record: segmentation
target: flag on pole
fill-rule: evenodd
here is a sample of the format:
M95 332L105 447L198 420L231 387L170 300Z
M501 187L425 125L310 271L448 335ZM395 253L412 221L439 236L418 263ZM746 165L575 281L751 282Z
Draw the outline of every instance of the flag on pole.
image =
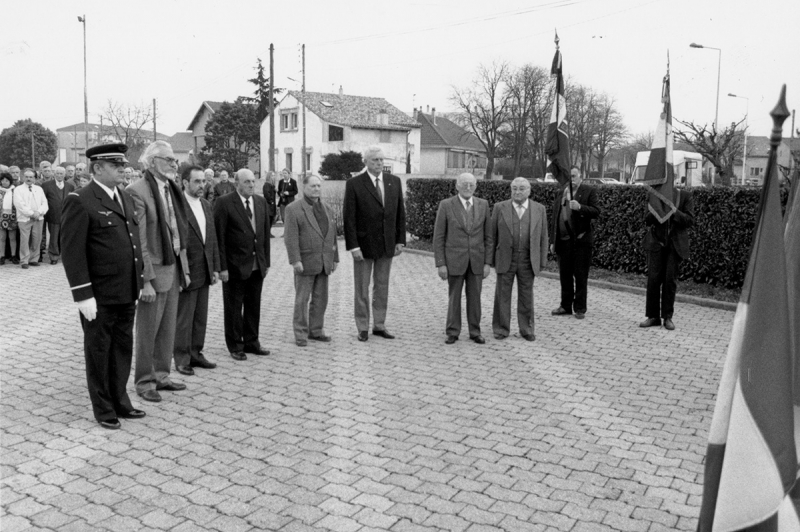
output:
M666 222L677 209L673 202L674 179L672 114L671 110L670 89L669 60L668 62L667 71L662 84L662 97L663 109L659 119L644 176L640 181L647 186L650 192L648 209L660 223Z
M558 46L559 40L556 32L555 40L556 50L551 69L551 76L555 78L552 94L552 105L551 120L548 127L547 140L545 147L545 152L548 158L547 171L553 175L560 185L564 185L570 181L569 145L568 126L566 111L566 103L562 67L562 57Z
M794 384L794 400L796 405L800 405L800 195L800 169L795 168L791 182L791 186L784 216L785 229L784 236L784 243L786 256L787 278L787 287L792 344L792 350L795 359L794 370L795 377Z
M776 154L781 138L782 123L789 114L785 104L785 85L778 106L771 112L774 122L770 151L746 276L736 314L709 434L703 495L698 532L751 530L776 531L800 530L800 520L788 494L795 482L798 464L794 432L795 418L792 396L792 355L790 346L786 268Z

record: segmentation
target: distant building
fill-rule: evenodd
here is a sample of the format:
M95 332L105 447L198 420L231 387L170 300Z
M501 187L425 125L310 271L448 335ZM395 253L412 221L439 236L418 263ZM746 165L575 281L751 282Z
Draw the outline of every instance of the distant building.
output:
M84 122L56 129L58 150L55 164L85 162L86 140ZM123 141L112 126L89 123L88 128L89 147ZM147 142L153 140L153 130L139 130L139 136ZM138 160L138 154L129 151L127 157L132 163L136 162L131 156ZM169 141L171 137L161 133L156 133L157 139Z
M411 173L418 173L420 166L420 124L382 98L345 95L340 88L339 94L311 92L289 91L275 108L275 158L276 172L286 168L298 175L302 170L302 152L303 140L302 103L306 108L306 169L316 174L325 155L342 151L362 152L368 145L379 145L384 151L384 169L395 174L406 174L408 165ZM268 117L262 123L260 132L261 142L262 168L267 171L269 163L270 127Z
M747 148L746 167L744 172L745 180L744 184L757 185L759 186L763 184L770 148L770 142L769 137L763 136L747 136ZM790 139L783 139L778 147L777 154L777 161L779 166L787 170L791 167L792 156L790 146ZM741 152L734 162L734 172L737 184L742 184L742 156Z
M192 142L191 150L195 156L200 153L201 149L205 146L205 128L208 121L221 106L223 102L207 101L203 101L201 105L188 126L187 130L191 132Z
M421 127L420 174L437 174L455 176L468 171L474 175L481 180L485 175L487 161L485 148L474 134L468 131L444 116L436 114L435 107L429 115L415 109L414 114Z
M192 133L187 131L188 132L177 132L171 137L165 139L171 146L176 157L180 163L193 163L194 152L193 151L194 141Z

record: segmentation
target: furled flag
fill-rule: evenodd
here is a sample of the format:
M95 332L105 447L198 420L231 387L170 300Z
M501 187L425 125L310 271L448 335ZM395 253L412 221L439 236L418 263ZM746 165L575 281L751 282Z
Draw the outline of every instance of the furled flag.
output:
M795 359L794 372L794 400L796 405L800 405L800 168L795 168L791 182L791 186L784 216L785 229L784 237L787 271L787 286L789 306L789 312L792 342L792 350Z
M737 531L741 530L776 531L800 530L800 521L788 494L795 483L798 465L794 432L795 427L792 394L792 357L790 346L786 268L776 154L781 138L782 123L789 114L785 104L785 85L778 106L771 112L774 122L766 176L760 202L746 276L737 309L710 430L705 467L705 477L698 532Z
M555 41L556 50L551 69L551 76L555 76L555 82L553 90L551 121L548 127L547 140L545 151L548 158L547 171L552 174L562 186L570 181L569 145L568 126L566 114L566 105L565 92L562 69L562 57L558 47L559 39L556 33Z
M677 209L673 202L674 178L672 117L670 95L669 65L662 84L662 98L663 108L654 137L644 177L640 181L649 187L649 210L661 224L666 222Z

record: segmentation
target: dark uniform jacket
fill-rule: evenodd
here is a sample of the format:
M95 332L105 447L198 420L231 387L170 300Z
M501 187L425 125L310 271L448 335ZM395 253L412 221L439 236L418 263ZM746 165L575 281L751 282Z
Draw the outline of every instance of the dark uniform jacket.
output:
M360 247L364 258L371 259L394 256L396 244L406 244L405 214L401 182L399 178L384 171L382 179L384 186L384 200L382 204L371 178L366 170L360 174L346 181L343 211L345 238L347 251Z
M572 209L569 221L566 225L570 238L577 244L584 244L591 245L593 241L592 219L599 217L600 211L595 189L591 186L582 183L578 188L573 190L573 199L581 204L581 209L576 211ZM550 242L557 246L560 239L559 230L559 222L562 208L570 208L562 205L563 199L563 188L554 199L550 229Z
M685 190L675 189L674 199L677 210L666 222L660 224L653 214L648 211L645 222L648 227L644 241L644 250L653 252L661 250L664 245L671 241L676 252L681 259L689 259L690 252L689 229L694 223L694 204L692 192Z
M137 300L143 285L142 267L143 263L139 238L138 220L133 201L127 192L118 190L125 209L124 213L108 194L93 180L85 187L68 195L65 201L61 221L61 239L62 259L74 301L78 302L94 297L99 305L120 304L129 304Z

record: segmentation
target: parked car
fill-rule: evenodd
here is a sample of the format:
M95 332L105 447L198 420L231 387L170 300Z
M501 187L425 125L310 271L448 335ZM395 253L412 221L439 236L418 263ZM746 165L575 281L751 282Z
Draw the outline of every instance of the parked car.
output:
M582 181L589 185L622 185L623 183L612 178L588 178Z

